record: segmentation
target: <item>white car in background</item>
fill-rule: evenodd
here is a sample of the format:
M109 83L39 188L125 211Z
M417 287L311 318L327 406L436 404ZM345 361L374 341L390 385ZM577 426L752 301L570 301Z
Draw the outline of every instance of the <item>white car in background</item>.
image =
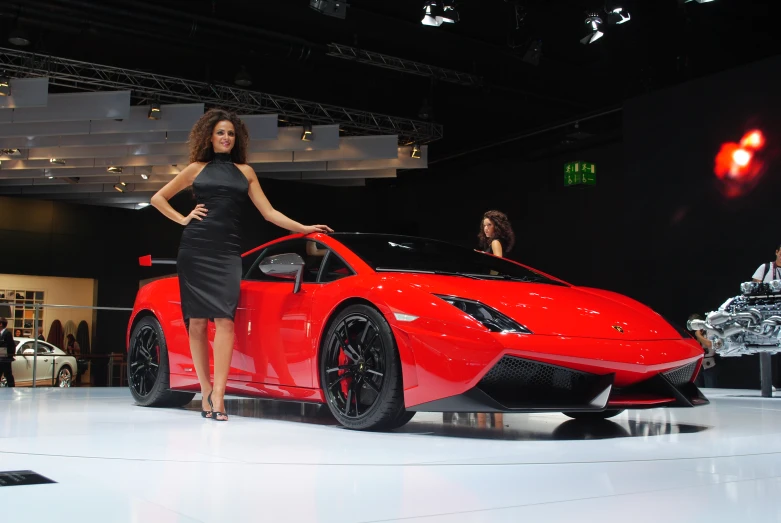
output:
M74 379L78 368L76 358L68 355L61 349L43 341L38 341L38 353L36 371L36 385L55 385L61 387L70 387ZM13 375L16 385L31 385L33 381L34 347L35 340L28 338L15 338L16 346L15 360L12 364ZM6 380L3 376L0 386L6 386Z

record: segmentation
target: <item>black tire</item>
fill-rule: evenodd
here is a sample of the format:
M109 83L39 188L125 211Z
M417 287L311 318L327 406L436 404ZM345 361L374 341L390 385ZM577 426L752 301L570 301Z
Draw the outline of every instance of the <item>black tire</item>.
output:
M58 372L56 382L56 386L62 388L68 388L72 386L74 380L73 371L69 365L63 365Z
M577 420L602 420L614 417L625 411L625 409L609 409L604 411L594 412L585 411L579 412L562 412L567 416Z
M383 316L375 309L367 305L359 304L347 307L334 318L322 342L319 361L320 381L326 403L336 419L347 428L358 430L382 430L393 424L404 411L401 365L395 340L389 325Z
M396 418L388 425L385 428L389 430L397 429L402 427L405 425L415 416L416 412L410 411L402 410Z
M155 317L148 316L140 320L133 329L130 340L127 370L128 385L132 395L138 405L146 407L182 407L191 402L195 395L194 393L174 391L170 390L170 382L167 347L161 326Z

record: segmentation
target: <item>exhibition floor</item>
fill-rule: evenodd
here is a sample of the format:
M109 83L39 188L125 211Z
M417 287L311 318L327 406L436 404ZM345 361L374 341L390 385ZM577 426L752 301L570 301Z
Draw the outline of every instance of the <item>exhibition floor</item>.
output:
M0 471L33 470L57 483L0 488L0 503L6 521L167 522L271 521L276 522L360 522L403 521L435 523L545 521L604 521L628 518L635 522L769 522L781 519L781 398L761 399L757 391L704 390L712 405L694 409L633 411L597 424L577 422L558 414L502 416L500 428L491 428L491 416L419 414L405 427L392 433L358 433L338 427L325 408L235 398L227 402L231 422L219 423L202 419L197 411L149 409L134 406L127 389L40 389L0 389Z

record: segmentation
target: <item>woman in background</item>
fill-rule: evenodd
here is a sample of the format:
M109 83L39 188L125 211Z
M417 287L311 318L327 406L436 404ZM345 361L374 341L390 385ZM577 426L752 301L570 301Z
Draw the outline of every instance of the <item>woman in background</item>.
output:
M481 251L499 257L503 257L505 253L511 251L515 242L515 236L510 222L507 216L502 212L494 210L490 210L484 214L481 221L480 232L478 236Z

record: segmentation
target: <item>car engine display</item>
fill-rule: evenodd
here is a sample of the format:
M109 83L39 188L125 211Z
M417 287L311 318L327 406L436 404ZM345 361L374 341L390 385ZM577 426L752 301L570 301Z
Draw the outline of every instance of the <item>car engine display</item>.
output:
M705 320L689 320L688 325L690 330L706 330L708 339L712 340L716 353L723 357L729 357L763 353L775 354L781 352L781 280L774 280L768 283L748 282L741 284L741 295L729 299L715 311L708 313Z

